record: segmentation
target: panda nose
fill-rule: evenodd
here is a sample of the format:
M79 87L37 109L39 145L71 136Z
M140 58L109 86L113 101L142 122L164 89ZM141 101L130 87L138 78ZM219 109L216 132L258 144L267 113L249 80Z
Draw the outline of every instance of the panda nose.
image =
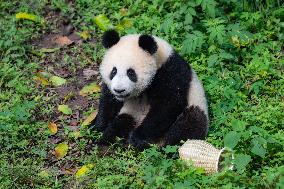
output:
M120 94L121 93L125 91L125 89L114 89L115 92Z

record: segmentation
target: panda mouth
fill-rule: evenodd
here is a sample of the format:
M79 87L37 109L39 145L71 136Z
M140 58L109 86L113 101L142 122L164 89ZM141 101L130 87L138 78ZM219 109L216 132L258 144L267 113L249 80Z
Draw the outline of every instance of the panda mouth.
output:
M123 95L115 95L116 97L121 99L126 98L130 96L130 94L125 94Z

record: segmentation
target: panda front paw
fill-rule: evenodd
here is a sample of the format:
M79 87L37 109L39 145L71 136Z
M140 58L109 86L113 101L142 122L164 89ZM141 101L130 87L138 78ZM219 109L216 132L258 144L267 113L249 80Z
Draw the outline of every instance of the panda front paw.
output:
M145 140L141 139L134 133L130 136L129 140L129 144L130 144L135 148L140 151L144 151L143 150L150 147L150 144Z
M104 144L104 145L115 142L116 134L116 130L112 127L110 126L106 128L103 133L102 137L99 139L98 144Z

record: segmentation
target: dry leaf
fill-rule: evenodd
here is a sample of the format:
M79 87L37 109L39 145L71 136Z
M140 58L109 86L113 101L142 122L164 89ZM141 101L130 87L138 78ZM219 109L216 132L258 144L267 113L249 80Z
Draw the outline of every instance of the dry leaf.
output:
M54 154L57 159L60 159L64 157L64 155L65 157L68 151L68 145L65 143L60 143L60 145L59 143L55 149Z
M82 125L85 126L89 125L95 118L97 114L97 110L93 112L83 121Z
M100 92L100 86L98 86L95 82L93 83L92 83L88 85L83 87L79 93L81 96L87 96L87 95Z
M48 125L49 130L53 136L54 135L58 132L56 131L58 131L57 126L55 123L51 122L49 122Z
M72 41L66 36L60 36L56 38L55 43L56 43L60 46L69 45L73 43L73 41Z

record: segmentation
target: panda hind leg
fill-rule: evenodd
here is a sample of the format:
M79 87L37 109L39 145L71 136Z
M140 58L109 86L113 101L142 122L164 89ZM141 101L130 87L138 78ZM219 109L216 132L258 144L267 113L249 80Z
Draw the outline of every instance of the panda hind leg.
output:
M175 145L179 144L181 140L187 141L185 140L190 139L205 139L206 135L207 135L208 125L208 120L203 110L202 110L197 106L188 106L190 107L186 107L184 111L179 115L177 119L170 128L166 135L165 140L165 146L168 145Z

